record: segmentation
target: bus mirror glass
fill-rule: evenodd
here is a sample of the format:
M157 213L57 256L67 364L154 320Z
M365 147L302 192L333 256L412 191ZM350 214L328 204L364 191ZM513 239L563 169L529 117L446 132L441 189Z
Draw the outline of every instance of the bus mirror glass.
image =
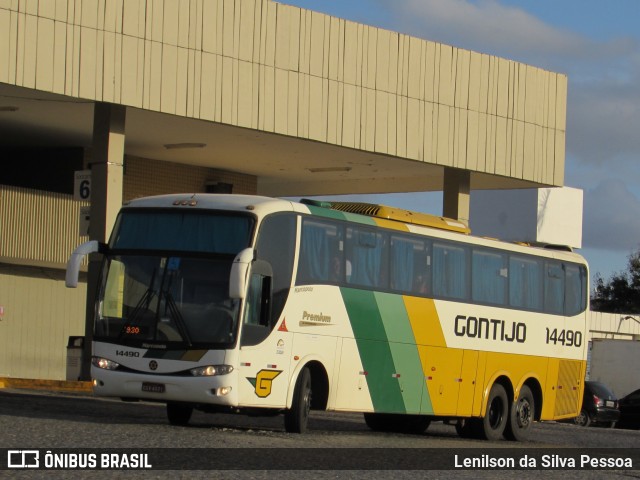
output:
M243 299L245 296L245 288L248 271L251 264L254 259L254 250L251 248L247 248L237 254L232 264L230 275L229 288L229 297L232 299Z
M66 287L71 288L77 288L79 273L82 261L85 256L92 253L101 252L104 250L100 243L96 240L92 240L79 245L73 252L70 257L67 264L65 282Z

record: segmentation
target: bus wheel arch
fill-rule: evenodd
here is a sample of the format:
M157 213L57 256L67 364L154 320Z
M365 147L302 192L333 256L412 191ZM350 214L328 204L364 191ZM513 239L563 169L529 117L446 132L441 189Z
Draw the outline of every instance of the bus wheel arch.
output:
M540 383L538 379L534 377L530 377L524 384L530 389L535 403L534 416L534 421L540 421L542 415L543 397L542 388Z

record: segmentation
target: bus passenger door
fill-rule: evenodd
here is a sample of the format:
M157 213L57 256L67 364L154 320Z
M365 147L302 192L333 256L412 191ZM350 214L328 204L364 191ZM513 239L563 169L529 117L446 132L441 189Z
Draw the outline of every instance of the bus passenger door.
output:
M266 262L256 261L251 271L242 322L238 367L239 371L239 402L241 406L270 407L283 407L286 403L292 342L293 336L286 329L273 331L270 309L272 299L271 286L272 278L268 269L261 268L261 264Z

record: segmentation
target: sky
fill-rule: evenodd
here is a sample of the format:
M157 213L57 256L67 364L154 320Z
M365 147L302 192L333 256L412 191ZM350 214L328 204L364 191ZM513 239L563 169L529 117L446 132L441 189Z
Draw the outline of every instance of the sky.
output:
M640 248L640 0L279 0L284 3L482 53L490 54L566 74L568 79L565 185L584 190L584 210L581 254L589 261L592 277L599 273L605 280L626 270L629 255ZM370 201L437 214L442 212L441 193L370 195L362 201Z

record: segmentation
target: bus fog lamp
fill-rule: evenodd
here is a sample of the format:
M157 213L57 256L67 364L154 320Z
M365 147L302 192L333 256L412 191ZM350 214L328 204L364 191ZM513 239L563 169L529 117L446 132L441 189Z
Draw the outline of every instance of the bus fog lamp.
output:
M97 367L102 369L111 370L116 370L121 365L118 363L105 358L99 357L92 357L92 364Z
M229 394L231 392L232 388L233 387L228 386L226 387L222 387L218 388L213 391L216 396L225 396Z
M206 366L194 368L189 371L194 376L212 376L225 375L232 372L233 368L231 365L209 365L211 366Z

